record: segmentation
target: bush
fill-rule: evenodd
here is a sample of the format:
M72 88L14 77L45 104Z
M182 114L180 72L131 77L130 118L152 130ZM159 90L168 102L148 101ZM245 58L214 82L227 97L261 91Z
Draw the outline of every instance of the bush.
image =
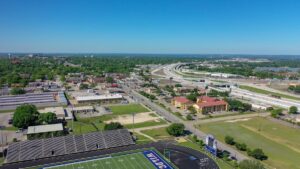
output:
M298 112L298 108L295 106L291 106L289 109L289 114L296 114Z
M284 110L281 109L275 109L271 111L271 116L275 118L278 118L281 114L282 116L282 111Z
M238 150L245 151L247 150L247 145L243 143L236 143L235 145Z
M16 95L25 94L26 92L24 89L20 88L13 88L10 92L11 95Z
M111 122L107 124L105 124L104 129L105 130L112 130L125 128L118 122Z
M239 163L239 168L242 169L265 169L264 165L259 162L260 161L254 160L244 160Z
M187 120L193 120L193 118L189 113L186 117Z
M226 143L230 145L234 145L235 143L234 138L230 136L225 136L225 143Z
M170 125L167 129L167 131L170 135L178 137L176 136L180 136L184 134L184 128L185 128L183 124L179 123L174 123Z
M255 157L254 158L262 161L263 160L267 160L268 158L264 153L262 149L256 148L258 149L254 149L253 151L250 150L247 152L249 156Z

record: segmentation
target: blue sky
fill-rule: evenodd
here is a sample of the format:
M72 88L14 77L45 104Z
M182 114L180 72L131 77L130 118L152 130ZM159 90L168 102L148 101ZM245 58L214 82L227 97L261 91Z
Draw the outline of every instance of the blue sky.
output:
M245 54L300 54L300 0L294 0L166 0L49 0L0 0L0 52L83 52L106 53L197 53L201 54L210 53Z

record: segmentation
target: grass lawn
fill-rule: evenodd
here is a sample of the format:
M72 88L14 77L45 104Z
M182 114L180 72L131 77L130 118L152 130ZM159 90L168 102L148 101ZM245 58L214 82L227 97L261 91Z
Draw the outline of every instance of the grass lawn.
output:
M169 139L173 138L173 136L169 135L166 130L166 127L162 127L162 128L151 129L147 130L142 130L141 132L145 134L158 140Z
M0 157L0 165L1 167L4 162L4 157Z
M137 139L136 142L136 144L144 144L152 142L153 141L148 138L144 136L137 133L132 134L135 135Z
M190 141L185 142L179 143L178 144L178 145L188 147L193 149L207 154L204 150L200 148L200 146ZM220 168L221 169L232 169L233 167L231 165L224 161L220 159L211 158L214 159Z
M126 105L122 105L110 106L109 107L115 116L116 115L123 115L127 114L136 113L149 112L150 110L140 104L130 104Z
M248 90L252 92L263 94L269 95L273 95L280 96L280 97L294 100L300 100L300 98L298 97L296 97L292 96L279 93L269 91L253 87L244 85L243 85L238 86L242 89Z
M288 127L268 120L264 118L257 117L251 119L247 121L231 122L221 122L209 123L199 127L201 130L212 134L218 138L219 140L224 141L224 137L227 135L234 137L237 142L244 143L248 145L251 149L258 148L262 148L265 153L269 158L264 163L278 169L300 169L299 160L300 162L300 130L298 129Z
M4 130L13 131L17 131L19 129L13 126L9 126L11 127L5 127Z
M159 121L155 121L155 120L138 123L135 123L134 126L136 128L140 128L152 126L167 124L167 122L161 119ZM129 124L125 125L125 127L129 129L133 128L133 124Z

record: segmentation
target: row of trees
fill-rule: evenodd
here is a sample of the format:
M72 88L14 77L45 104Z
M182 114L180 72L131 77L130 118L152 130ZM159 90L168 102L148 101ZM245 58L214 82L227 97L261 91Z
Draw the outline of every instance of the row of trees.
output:
M152 95L147 93L143 91L140 91L139 93L144 96L151 100L156 100L157 99L155 95Z
M254 159L263 160L267 160L268 158L268 156L264 154L263 150L259 148L258 148L251 150L250 147L249 149L245 143L239 143L235 141L233 137L229 136L225 136L225 142L230 145L234 145L238 150L243 151L247 151L247 154L250 156L256 158Z
M252 105L247 103L244 103L240 101L235 99L225 98L226 103L227 102L229 106L229 110L232 111L237 111L242 112L251 111L252 107Z

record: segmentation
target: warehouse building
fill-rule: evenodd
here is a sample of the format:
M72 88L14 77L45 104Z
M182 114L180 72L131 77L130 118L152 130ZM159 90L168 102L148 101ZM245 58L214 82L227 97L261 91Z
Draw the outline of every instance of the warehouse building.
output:
M101 95L85 96L79 96L75 98L77 103L78 104L114 104L121 103L123 99L123 96L120 94L104 94L106 95Z

